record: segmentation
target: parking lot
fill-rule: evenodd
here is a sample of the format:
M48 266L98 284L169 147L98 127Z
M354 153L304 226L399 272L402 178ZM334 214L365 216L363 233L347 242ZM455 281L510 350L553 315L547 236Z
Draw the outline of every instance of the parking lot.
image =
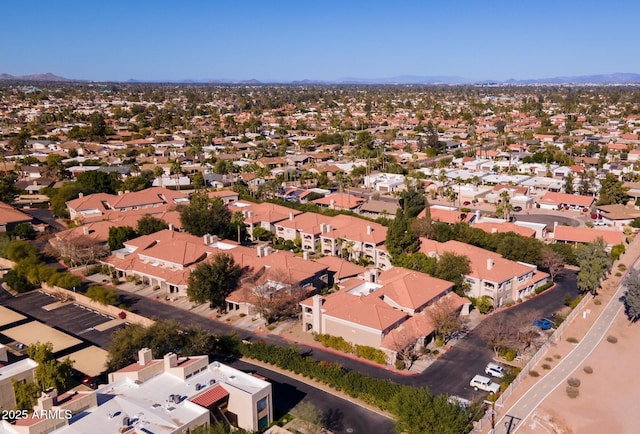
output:
M52 327L56 327L69 333L80 339L85 340L106 349L111 341L111 334L124 325L118 325L103 331L98 331L94 327L112 320L113 318L72 303L68 303L51 310L44 310L43 306L51 305L57 301L54 297L35 291L15 297L0 289L0 303L34 319L38 320Z

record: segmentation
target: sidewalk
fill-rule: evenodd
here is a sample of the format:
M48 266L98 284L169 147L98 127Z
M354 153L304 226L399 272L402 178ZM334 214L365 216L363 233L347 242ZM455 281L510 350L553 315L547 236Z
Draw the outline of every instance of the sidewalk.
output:
M537 433L541 428L555 432L572 432L559 428L557 422L561 419L563 406L551 405L553 415L545 422L540 407L547 402L549 396L557 391L561 398L566 385L564 379L573 373L578 377L584 377L582 370L583 366L592 364L593 352L601 344L601 337L606 336L614 321L621 316L621 305L617 300L619 293L615 294L627 273L619 271L618 265L623 263L627 270L633 266L640 256L640 235L629 245L625 255L613 265L611 274L603 283L597 297L589 301L566 328L559 339L549 347L534 369L541 376L535 377L528 375L515 388L512 394L506 399L502 408L496 407L496 433L508 432L505 423L512 423L510 432ZM549 377L559 378L548 390L540 385ZM530 411L522 410L522 404L526 401L535 407ZM607 313L593 330L591 329L606 309ZM491 427L485 423L480 432L490 432ZM567 343L568 337L575 338L580 344ZM615 297L609 309L606 308ZM588 380L594 381L595 375ZM628 355L636 360L635 355Z

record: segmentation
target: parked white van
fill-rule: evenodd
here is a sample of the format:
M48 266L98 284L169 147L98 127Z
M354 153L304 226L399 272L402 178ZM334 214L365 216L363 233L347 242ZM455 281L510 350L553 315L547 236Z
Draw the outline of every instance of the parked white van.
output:
M490 380L490 378L479 375L475 375L470 382L470 386L474 388L477 392L478 389L486 391L492 393L497 393L500 389L500 385Z

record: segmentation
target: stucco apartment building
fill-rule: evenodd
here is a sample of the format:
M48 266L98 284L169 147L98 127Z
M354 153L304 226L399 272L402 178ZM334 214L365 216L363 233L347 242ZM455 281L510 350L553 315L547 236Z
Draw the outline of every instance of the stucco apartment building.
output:
M391 267L390 257L384 246L388 229L380 224L346 215L341 215L330 217L313 213L305 213L291 216L275 224L275 236L288 240L300 239L303 251L317 252L323 255L338 256L354 261L364 257L370 263L383 270Z
M229 254L245 273L246 281L228 302L230 309L250 314L253 295L260 277L259 282L283 289L296 285L311 291L327 285L327 266L300 258L289 252L274 250L265 245L260 245L255 248L241 246L232 241L221 241L210 235L199 237L168 229L126 241L123 248L112 252L110 256L102 260L103 264L113 267L119 277L136 276L149 285L158 289L158 295L168 295L172 297L187 296L188 277L192 269L199 264L213 259L215 255L222 253Z
M146 209L152 214L154 209L164 205L169 205L174 207L181 204L188 205L190 201L188 196L183 192L171 190L160 187L153 187L134 192L120 192L116 195L105 193L98 193L85 196L81 193L78 198L67 202L67 208L71 219L81 219L102 216L109 211L117 211L122 212Z
M380 273L377 269L369 269L363 276L347 279L339 283L340 290L327 296L315 295L301 302L303 331L338 336L353 344L385 349L391 361L395 356L396 352L422 338L423 341L435 331L428 317L428 308L445 299L451 302L447 304L453 311L470 302L454 293L452 283L422 273L401 268L394 268ZM397 333L404 335L402 340L397 339ZM422 321L411 320L418 316Z
M171 352L160 359L153 359L151 350L145 348L138 351L138 361L109 375L109 383L94 391L86 392L71 391L59 396L54 391L44 395L39 399L34 412L30 417L18 419L14 425L4 420L0 422L0 433L23 434L75 434L90 433L94 434L129 433L185 434L198 427L207 426L214 422L225 422L252 432L266 428L273 420L273 400L271 384L263 379L243 372L217 362L209 363L208 356L179 357ZM44 412L64 417L34 417Z
M534 294L536 288L548 282L549 278L548 274L540 271L533 265L509 260L496 253L471 245L452 240L442 243L432 240L421 238L420 252L431 257L437 256L445 252L449 252L469 258L471 271L466 277L469 288L466 295L476 298L487 296L493 300L495 306L499 307L509 302L521 300L528 296Z

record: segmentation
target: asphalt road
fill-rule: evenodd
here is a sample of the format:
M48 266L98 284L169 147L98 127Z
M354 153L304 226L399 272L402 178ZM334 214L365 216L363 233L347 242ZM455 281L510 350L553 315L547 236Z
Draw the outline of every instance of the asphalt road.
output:
M57 221L49 209L35 208L30 208L28 209L22 209L22 211L30 215L41 222L46 223L52 227L57 230L65 230L66 228Z
M274 405L279 406L279 411L288 411L303 400L311 401L322 415L323 421L326 428L335 433L374 433L379 434L394 433L394 423L391 419L366 409L338 396L328 393L290 377L244 361L237 361L230 364L235 368L245 371L257 373L267 378L273 385Z
M559 225L563 225L563 224L576 227L579 226L581 222L579 220L568 217L555 215L551 214L535 214L517 213L513 213L513 215L517 221L539 223L546 224L548 228L553 228L555 221Z

